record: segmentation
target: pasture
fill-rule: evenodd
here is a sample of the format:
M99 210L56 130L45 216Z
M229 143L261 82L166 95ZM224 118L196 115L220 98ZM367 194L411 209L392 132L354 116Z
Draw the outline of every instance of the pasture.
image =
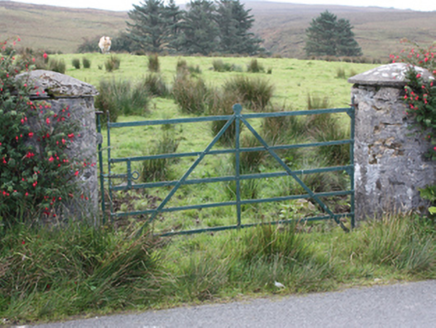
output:
M325 108L350 107L350 86L346 78L370 69L375 65L336 62L310 61L276 58L257 58L258 64L263 69L258 73L248 73L247 68L253 59L241 57L181 57L159 56L160 76L171 91L175 82L177 61L183 60L196 71L190 75L205 81L207 88L215 93L232 79L241 75L251 79L265 81L272 86L273 94L268 106L262 111L287 111L308 109L308 95ZM169 130L158 126L111 129L111 158L155 155L164 138L173 140L177 152L203 151L215 135L209 124L194 123L172 126ZM119 54L108 56L97 54L59 55L52 57L64 60L67 65L67 74L94 85L98 88L102 80L111 81L128 81L133 85L142 83L148 72L148 57ZM155 223L159 231L211 227L232 223L235 215L233 208L217 208L203 211L191 210L165 216ZM216 183L198 186L183 186L167 206L177 206L230 201L235 198L235 186L231 183ZM264 180L247 180L242 183L242 199L250 199L286 196L300 192L301 188L289 177ZM179 108L172 97L151 97L142 115L138 116L141 111L133 110L137 115L120 115L119 122L149 119L165 119L191 116ZM291 208L300 207L299 203L291 202L291 204L261 205L244 207L245 222L257 222L264 219L276 221L280 212L284 219L297 218L297 212L304 216L308 216L306 207L312 204L302 204L303 208L297 210ZM345 159L332 161L323 154L319 154L315 148L306 150L282 152L280 156L294 169L305 169L348 164ZM122 212L148 209L160 204L155 200L165 198L165 190L148 189L146 195L135 191L117 193L116 211ZM209 156L195 169L190 178L202 178L227 176L234 171L234 159L228 155ZM343 173L337 173L307 175L305 180L316 192L327 192L346 189L348 179ZM320 140L319 132L311 132L321 128L320 122L304 123L300 117L299 124L304 131L290 131L281 144ZM320 119L333 123L328 128L333 139L346 139L350 123L347 114L337 114ZM278 165L263 152L250 154L258 157L244 173L268 173L277 171ZM167 181L179 179L195 159L187 158L169 162L162 180ZM247 130L242 129L242 147L254 147L260 145ZM70 65L71 61L85 57L91 61L91 69L77 69ZM120 60L120 68L111 72L105 71L105 62L114 55ZM218 72L213 69L213 64L216 60L234 68L229 72ZM332 207L346 207L346 199L331 199ZM126 173L125 165L118 164L111 167L115 174ZM142 162L133 162L131 168L139 173L144 171ZM251 122L257 128L262 129L265 122L258 119ZM244 107L243 112L252 112L250 108ZM226 145L218 144L217 147L223 149ZM226 114L232 114L231 105ZM318 209L309 214L319 214ZM247 161L254 161L247 155ZM124 181L113 181L118 184Z

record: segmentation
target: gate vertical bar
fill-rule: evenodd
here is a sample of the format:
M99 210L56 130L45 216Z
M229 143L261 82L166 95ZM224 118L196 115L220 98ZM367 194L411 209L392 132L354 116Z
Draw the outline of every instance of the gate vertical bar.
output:
M351 120L350 125L350 140L351 138L352 142L350 145L350 163L353 167L351 170L350 177L350 186L352 193L350 197L351 206L350 207L350 213L352 213L351 218L351 228L354 229L355 227L355 194L354 190L355 190L354 169L354 161L355 127L355 113L354 96L352 99L351 109L349 113L350 119Z
M99 161L100 179L101 200L102 215L103 223L104 224L106 223L105 204L105 196L103 170L102 146L102 139L98 144L98 157ZM104 112L96 111L97 119L97 130L99 135L101 136L101 120L100 115Z
M108 170L108 191L109 195L110 213L110 218L112 223L112 217L113 210L112 193L112 188L111 173L112 175L111 168L111 150L110 131L110 117L108 112L107 136L108 144Z
M236 180L236 199L237 221L237 226L240 227L241 225L241 206L240 183L240 119L242 108L241 104L236 104L232 107L235 114L235 138L236 136L235 143L235 159L236 163L235 168L236 172L235 176Z

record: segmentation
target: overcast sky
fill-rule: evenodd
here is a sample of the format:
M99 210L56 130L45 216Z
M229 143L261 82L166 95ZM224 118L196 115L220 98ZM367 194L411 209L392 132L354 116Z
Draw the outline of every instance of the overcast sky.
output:
M360 6L374 6L390 8L391 7L399 9L409 9L421 11L436 11L436 0L354 0L275 0L273 2L285 2L307 4L334 4ZM84 8L92 8L119 11L128 11L133 9L132 4L140 4L142 0L129 0L125 1L121 0L43 0L20 0L19 2L53 5L65 7ZM181 4L190 1L182 0L176 0L176 3ZM247 9L249 6L245 5Z

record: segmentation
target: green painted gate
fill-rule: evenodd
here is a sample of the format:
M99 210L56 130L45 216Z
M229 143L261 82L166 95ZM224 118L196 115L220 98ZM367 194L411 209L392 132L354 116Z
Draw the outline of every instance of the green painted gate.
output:
M214 227L192 230L160 233L159 235L189 234L203 232L242 228L266 223L243 223L241 207L248 204L272 202L279 202L298 199L310 199L322 209L323 214L316 217L306 217L300 219L305 221L326 220L333 220L345 231L349 230L340 219L346 217L350 219L352 229L354 225L354 113L354 107L283 112L242 114L242 106L236 103L233 107L234 115L212 116L158 120L151 120L119 123L107 122L107 156L108 174L103 174L103 160L101 144L99 146L100 176L101 190L105 192L105 183L107 187L107 197L102 197L102 203L103 219L109 216L111 220L115 218L147 214L149 220L141 229L147 224L154 221L159 214L171 212L225 206L236 206L236 211L235 225ZM111 130L115 128L128 128L142 126L211 122L212 121L227 121L220 131L202 152L176 153L133 157L111 158ZM263 118L308 115L330 114L328 113L347 113L350 119L350 139L311 143L270 146L259 134L247 120L255 118ZM348 165L294 171L277 155L276 150L299 148L329 146L350 144L350 161ZM226 181L236 181L236 200L217 203L193 204L187 206L171 207L165 207L179 188L184 185L211 183ZM139 172L132 172L132 162L170 158L178 158L194 156L197 158L179 180L171 181L140 183L133 182L139 178ZM306 194L257 199L241 199L241 181L247 179L263 179L290 176L305 190ZM166 187L172 188L161 202L157 208L139 211L115 212L112 205L114 191ZM235 176L194 179L189 179L190 175L206 155L231 154L235 154ZM328 172L339 171L346 172L349 177L350 185L348 190L315 193L305 184L299 176L306 174ZM266 150L284 170L279 172L240 175L240 153ZM349 213L334 214L321 198L350 195L350 209ZM213 149L213 147L231 125L236 129L235 145L234 149ZM260 143L260 147L240 148L240 124L244 124ZM125 163L125 173L115 174L111 172L111 166L117 163ZM113 183L113 179L123 179L128 181L120 186ZM277 220L269 224L288 223L294 220ZM101 133L100 120L98 120L98 129Z

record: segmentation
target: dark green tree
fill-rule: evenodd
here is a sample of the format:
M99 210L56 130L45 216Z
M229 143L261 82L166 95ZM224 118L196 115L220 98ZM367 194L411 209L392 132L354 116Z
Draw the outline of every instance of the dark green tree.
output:
M181 33L180 33L177 41L182 52L189 54L199 53L205 55L207 55L217 50L218 50L219 40L219 30L216 18L216 12L214 3L207 0L195 0L190 2L187 6L188 9L179 25Z
M254 34L249 32L254 22L253 15L250 14L251 9L245 10L244 5L238 0L221 0L218 2L217 15L217 21L220 32L220 45L219 50L224 53L234 54L237 53L245 53L251 55L258 53L260 49L259 43L263 41L259 38L255 38Z
M180 20L183 16L184 12L175 4L174 0L169 0L168 4L164 8L164 17L169 30L166 39L167 43L167 47L175 52L179 51L180 46L178 42L178 38L180 31Z
M170 27L164 6L162 0L146 0L139 5L133 5L134 9L128 12L128 14L133 23L127 22L128 28L128 36L134 41L138 43L144 51L161 52L165 44L168 40L168 36L170 32Z
M336 51L338 56L361 56L362 52L360 47L357 42L354 38L354 34L352 31L352 27L349 21L344 19L338 19L336 27Z
M336 15L327 11L325 11L316 18L312 20L310 26L306 31L306 35L307 37L305 49L307 55L326 56L360 56L362 53L360 48L354 38L354 33L350 30L353 28L350 24L348 20L342 19L337 20Z

